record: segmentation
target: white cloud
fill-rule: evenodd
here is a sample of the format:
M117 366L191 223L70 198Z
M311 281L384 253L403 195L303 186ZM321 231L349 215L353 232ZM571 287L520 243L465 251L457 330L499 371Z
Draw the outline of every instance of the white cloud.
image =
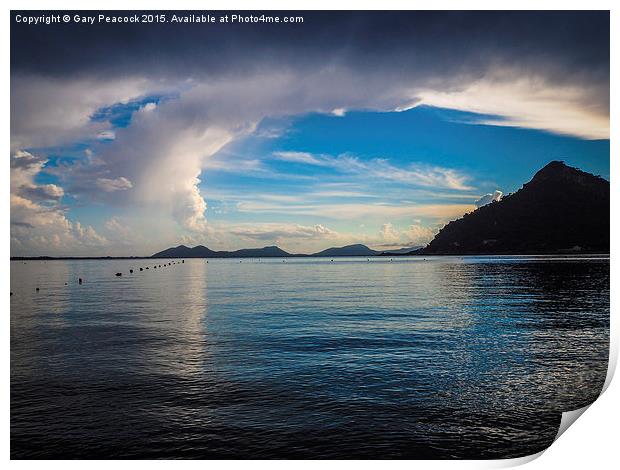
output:
M128 78L112 80L102 80L95 78L85 78L70 80L48 77L11 75L11 149L15 151L19 149L58 145L69 143L78 139L96 138L99 134L108 130L109 122L94 122L90 119L98 109L107 105L129 101L159 87L149 81L141 78Z
M397 230L390 222L382 225L380 232L381 242L381 247L410 247L424 245L431 241L438 231L428 227L418 224L413 224L402 230Z
M284 161L302 163L321 166L325 166L326 164L323 160L318 158L307 152L285 151L278 151L273 153L273 155Z
M115 132L111 130L103 130L97 134L97 139L102 140L114 140L115 136Z
M73 223L72 222L71 226L75 238L79 241L88 245L100 246L108 244L106 238L100 235L94 230L92 226L88 226L84 227L79 221L77 221Z
M314 215L337 220L374 219L387 218L414 218L425 217L443 221L451 220L460 217L464 214L475 209L474 204L395 204L375 203L371 204L349 203L301 204L281 204L246 201L238 203L237 209L242 212L288 214L302 216Z
M92 226L83 226L79 221L73 222L68 220L58 201L64 194L64 189L54 184L39 185L34 182L35 178L45 165L46 159L28 152L18 150L11 157L11 195L10 199L11 221L11 255L43 255L53 253L70 255L98 248L107 244L107 240L96 232Z
M136 240L136 233L122 220L119 217L113 216L104 223L104 227L106 235L106 238L116 245L132 245Z
M17 195L36 201L58 201L64 194L63 188L52 183L46 184L34 184L34 177L42 170L47 160L44 157L36 156L26 151L19 150L11 155L11 193Z
M113 232L126 234L130 233L128 227L121 222L118 217L112 217L106 221L104 225L109 232Z
M425 245L433 239L437 232L437 230L432 228L423 226L418 224L415 224L408 227L404 232L404 234L406 241L405 245L408 246L421 245Z
M96 183L99 188L106 192L110 192L126 190L133 187L131 181L124 177L119 177L114 179L106 178L97 178Z
M355 156L347 154L335 156L320 154L312 154L307 152L285 151L279 151L272 154L278 158L287 161L332 168L345 173L359 175L369 178L375 178L395 181L407 184L428 187L441 188L462 191L474 189L466 183L470 178L454 169L447 168L419 163L411 163L405 167L394 166L388 159L380 159L362 160Z
M12 256L27 255L48 255L52 253L59 255L77 255L94 254L108 244L107 239L96 232L92 226L83 226L79 221L71 222L59 207L47 207L20 196L13 194L11 198L11 252Z
M186 230L197 231L205 230L206 226L205 212L207 205L198 188L200 181L199 176L202 170L205 159L218 151L231 140L234 132L202 120L194 115L192 109L197 103L188 97L188 100L173 101L152 109L142 109L135 113L131 127L118 131L115 141L109 145L102 147L98 155L105 163L105 168L110 172L124 175L132 183L132 193L125 203L141 205L146 209L165 211L174 216L176 221Z
M291 239L336 239L340 236L337 232L326 227L320 224L309 226L294 224L266 223L259 223L255 224L242 224L230 227L228 231L233 235L248 239L276 242Z
M155 110L157 106L157 104L153 102L150 102L141 107L141 111L144 112L149 112Z
M598 101L595 96L588 96L597 90L582 86L565 85L559 82L552 83L535 76L527 76L515 71L502 70L478 80L463 84L459 89L424 89L412 91L421 98L421 103L429 105L477 113L495 115L499 117L476 120L477 123L499 126L512 126L537 129L589 139L609 139L609 110L596 105Z
M11 190L13 192L25 186L34 186L33 180L36 174L40 172L47 160L44 158L22 150L18 150L11 155Z
M492 202L501 200L503 193L502 191L496 190L492 193L489 193L482 196L477 200L473 203L478 207L481 207L491 203Z
M180 222L182 226L191 231L198 232L206 230L206 219L204 214L207 208L207 204L200 194L198 187L200 180L196 177L188 186L182 197L175 198L173 210L173 216Z
M20 193L25 196L33 200L40 201L55 201L61 199L64 194L63 188L54 184L44 184L42 185L38 185L26 186L22 187Z
M399 241L400 237L400 233L395 229L391 223L387 223L382 226L380 233L381 237L386 243L395 244Z

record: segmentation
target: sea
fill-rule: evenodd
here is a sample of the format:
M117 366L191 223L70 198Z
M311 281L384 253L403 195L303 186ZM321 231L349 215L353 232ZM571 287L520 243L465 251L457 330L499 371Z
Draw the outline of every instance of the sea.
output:
M609 256L501 256L441 257L398 256L364 258L162 259L11 261L10 358L10 452L12 459L71 458L283 459L485 459L520 457L548 448L556 436L562 412L583 407L597 399L605 381L609 355L610 267Z

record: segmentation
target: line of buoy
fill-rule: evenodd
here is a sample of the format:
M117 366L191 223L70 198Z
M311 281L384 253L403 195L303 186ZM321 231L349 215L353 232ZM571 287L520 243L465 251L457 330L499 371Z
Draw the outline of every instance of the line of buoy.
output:
M78 278L78 284L81 285L83 284L83 278L79 277L81 278ZM122 277L122 272L119 272L115 273L116 278L117 277ZM148 270L149 268L148 266L144 268L140 267L139 270L142 271L144 269ZM35 290L36 292L40 292L40 288L36 286ZM130 268L129 272L133 275L134 270ZM168 264L169 267L172 264L177 264L174 262ZM64 284L66 287L68 284L66 281ZM12 297L13 293L13 292L9 293ZM154 266L154 270L155 269L159 266ZM160 269L163 265L159 265ZM184 260L182 260L182 263L184 263ZM165 268L166 264L164 264Z
M177 263L175 262L168 262L170 263L164 263L163 266L164 267L170 266ZM146 266L145 268L141 267L140 266L139 271L148 270L150 266ZM153 269L162 268L162 264L158 264L160 265L155 265L154 264ZM121 277L123 273L119 272L118 272L114 274L117 277ZM129 271L130 274L133 274L134 271L132 267ZM82 282L81 277L79 281L81 285ZM184 263L184 260L182 260L181 263Z
M177 264L175 262L172 262L167 264L164 263L163 267L170 266L173 264ZM83 278L79 277L81 278L78 278L78 284L81 285L83 284ZM115 273L116 278L117 277L122 277L122 272L119 272ZM140 267L138 271L143 271L143 269L149 270L148 266L144 268ZM36 292L40 292L40 288L36 286L35 291ZM131 273L132 275L134 271L133 268L129 270L130 275ZM66 287L68 284L66 281L64 284ZM11 290L10 294L11 296L14 294ZM154 266L154 270L155 269L159 266ZM184 259L180 262L184 263ZM163 265L159 265L160 269Z

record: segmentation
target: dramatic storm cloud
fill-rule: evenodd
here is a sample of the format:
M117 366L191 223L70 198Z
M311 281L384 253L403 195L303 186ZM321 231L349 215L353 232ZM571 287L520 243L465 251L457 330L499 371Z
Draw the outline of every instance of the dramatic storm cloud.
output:
M21 254L42 253L50 239L70 252L72 243L108 250L119 233L137 242L123 244L129 250L143 244L144 226L119 225L118 213L126 214L126 220L156 219L162 247L185 237L219 244L226 239L223 229L234 238L268 242L308 239L327 244L339 239L407 244L427 242L436 231L437 225L472 209L478 195L489 189L467 171L476 166L436 159L432 150L397 159L390 156L403 150L387 140L381 154L359 155L351 149L308 151L312 137L294 147L278 148L295 130L295 119L317 113L347 122L351 114L362 111L382 116L426 105L462 111L463 126L485 125L534 129L576 140L609 138L609 17L607 12L331 13L304 13L302 24L77 24L27 25L13 21L11 31L11 80L12 250ZM84 227L69 215L78 204L88 204L94 227ZM226 183L230 195L211 208L206 196ZM332 220L352 220L348 225L329 229ZM221 224L210 224L209 212L222 217ZM264 141L273 141L274 151L263 151ZM280 121L280 128L265 128L267 121ZM295 189L285 189L284 183L300 180ZM230 149L245 142L236 155L229 155ZM413 222L413 217L424 217L426 226ZM365 133L383 132L383 123ZM377 226L359 228L369 220ZM375 235L383 226L385 239Z

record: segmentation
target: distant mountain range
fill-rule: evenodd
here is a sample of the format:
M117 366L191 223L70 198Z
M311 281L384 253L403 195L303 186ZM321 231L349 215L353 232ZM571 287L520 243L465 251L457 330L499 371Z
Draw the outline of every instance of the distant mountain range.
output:
M610 253L610 183L604 179L566 165L559 161L553 161L537 172L531 180L515 193L482 207L446 225L426 247L414 254L497 254Z
M362 244L355 244L342 247L337 247L329 248L319 252L310 256L322 257L343 256L375 256L381 253L377 251L373 250L366 246Z
M182 245L164 250L153 255L152 258L254 258L285 257L303 257L307 256L320 257L361 256L376 256L383 252L373 250L362 244L355 244L342 247L333 247L310 255L302 254L292 254L287 252L276 246L268 246L263 248L243 249L232 251L214 251L204 246L200 245L192 248Z
M292 255L276 246L269 246L262 248L246 249L242 249L234 251L213 251L206 247L201 245L191 248L184 245L179 246L166 249L153 255L152 258L229 258L264 257L287 257Z

